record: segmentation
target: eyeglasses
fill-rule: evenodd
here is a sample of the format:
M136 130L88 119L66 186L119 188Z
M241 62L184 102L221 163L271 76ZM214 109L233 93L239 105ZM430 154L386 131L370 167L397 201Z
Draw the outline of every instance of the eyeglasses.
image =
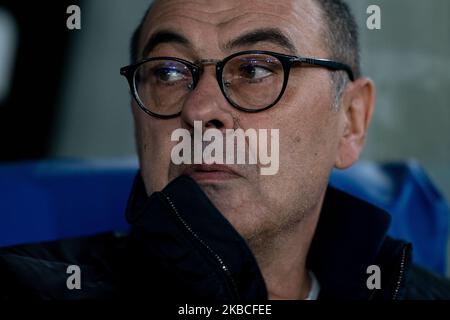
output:
M148 114L158 118L167 119L179 116L183 105L188 96L196 87L205 65L215 65L217 81L222 92L227 101L236 109L247 112L259 112L269 109L279 102L282 97L287 86L290 70L294 64L306 65L323 67L333 71L344 70L352 82L354 78L352 69L346 64L325 59L316 59L297 56L293 56L267 51L259 51L253 50L236 53L222 60L201 60L198 65L185 60L173 57L156 57L145 59L137 63L121 68L120 73L127 78L133 96L140 108Z

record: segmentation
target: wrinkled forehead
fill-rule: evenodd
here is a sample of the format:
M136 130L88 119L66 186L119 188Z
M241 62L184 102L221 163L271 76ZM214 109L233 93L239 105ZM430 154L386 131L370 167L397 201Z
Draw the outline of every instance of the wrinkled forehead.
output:
M296 54L320 55L326 52L325 44L323 38L324 30L322 13L315 0L279 0L275 1L255 0L194 0L190 1L180 0L156 0L147 16L143 25L140 40L139 52L142 52L149 40L160 31L170 31L183 36L187 40L192 49L200 54L210 57L234 52L233 41L245 34L250 34L256 30L266 30L273 31L271 44L279 47L279 51ZM270 37L262 37L260 42L264 42Z

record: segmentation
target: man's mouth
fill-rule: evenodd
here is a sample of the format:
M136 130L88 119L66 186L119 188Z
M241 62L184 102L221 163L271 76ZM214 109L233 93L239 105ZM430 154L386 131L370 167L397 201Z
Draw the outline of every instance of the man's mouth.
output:
M239 174L228 166L224 165L216 164L202 164L200 165L191 165L186 168L182 173L189 176L198 182L203 181L201 182L210 181L225 181L242 177Z

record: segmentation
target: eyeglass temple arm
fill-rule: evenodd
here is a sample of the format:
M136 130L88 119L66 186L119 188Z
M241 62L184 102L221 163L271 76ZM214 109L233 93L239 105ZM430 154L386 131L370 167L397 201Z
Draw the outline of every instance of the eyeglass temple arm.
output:
M302 63L324 67L332 70L341 70L346 71L351 81L355 80L353 71L352 71L351 67L346 64L329 60L325 59L316 59L312 58L298 57L298 58L293 61L296 62Z

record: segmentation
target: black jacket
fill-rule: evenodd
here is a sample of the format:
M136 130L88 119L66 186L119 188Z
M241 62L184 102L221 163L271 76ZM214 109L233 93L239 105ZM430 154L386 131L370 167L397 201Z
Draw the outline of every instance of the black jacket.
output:
M161 299L180 302L195 301L266 300L267 296L265 284L255 259L245 241L215 207L194 181L184 176L173 181L161 192L146 196L142 180L138 174L134 185L127 209L127 218L132 227L128 236L118 236L111 233L89 237L0 249L0 300L31 299L111 299L116 298ZM389 300L394 299L450 299L450 282L413 265L411 261L411 245L385 236L391 219L389 215L372 205L330 187L327 192L317 229L308 256L308 268L314 272L321 286L319 299ZM369 290L366 284L368 276L366 268L370 265L378 265L381 271L381 290ZM69 265L78 265L81 270L81 289L68 290L66 283L68 277L67 270Z

